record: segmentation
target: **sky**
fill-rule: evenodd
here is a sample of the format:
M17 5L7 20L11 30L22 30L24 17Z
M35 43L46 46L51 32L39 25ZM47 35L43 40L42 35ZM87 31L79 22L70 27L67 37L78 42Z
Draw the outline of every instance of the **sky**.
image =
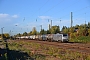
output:
M85 24L85 20L87 24L89 21L90 23L90 0L0 0L0 28L3 28L3 33L9 33L13 35L19 33L28 32L32 31L33 27L36 27L36 30L39 32L41 28L41 24L42 26L42 28L46 30L50 29L48 27L49 24L51 24L51 19L52 21L52 26L56 25L59 26L60 26L60 31L62 27L65 26L70 27L71 17L71 11L72 13L73 26L82 24ZM1 30L0 32L1 34Z

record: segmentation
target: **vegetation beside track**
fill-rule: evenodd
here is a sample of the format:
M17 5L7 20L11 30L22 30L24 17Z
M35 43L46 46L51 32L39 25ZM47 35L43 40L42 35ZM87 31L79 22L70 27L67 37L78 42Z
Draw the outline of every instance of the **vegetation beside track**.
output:
M84 43L90 43L90 36L78 36L80 37L75 37L69 40L71 41L68 42L73 42Z
M71 60L90 60L90 55L88 54L86 54L74 51L64 49L60 49L54 46L47 45L43 44L44 45L37 43L33 42L21 41L9 41L8 44L9 49L12 50L23 52L28 54L30 59L43 60L57 60L55 59L60 60L66 60L64 59ZM13 53L13 56L17 56L17 54ZM18 58L20 59L19 56Z

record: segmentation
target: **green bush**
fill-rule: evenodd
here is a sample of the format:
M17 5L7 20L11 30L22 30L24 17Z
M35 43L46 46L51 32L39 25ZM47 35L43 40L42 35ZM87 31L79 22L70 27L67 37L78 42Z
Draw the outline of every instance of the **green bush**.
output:
M90 42L90 37L88 36L78 36L80 37L70 39L70 42L79 42L86 43Z

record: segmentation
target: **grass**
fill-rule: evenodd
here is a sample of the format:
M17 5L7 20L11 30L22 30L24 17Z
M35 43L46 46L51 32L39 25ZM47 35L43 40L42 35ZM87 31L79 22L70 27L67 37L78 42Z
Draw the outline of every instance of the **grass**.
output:
M71 37L70 42L78 42L85 43L89 43L90 41L90 37L88 36L78 36L80 37L72 38Z
M12 41L8 43L9 49L12 50L23 51L27 53L28 55L37 60L47 60L45 59L50 60L50 59L53 60L53 58L58 58L60 60L67 60L65 59L70 60L90 60L90 55L83 54L79 52L75 52L68 50L64 49L60 49L56 47L47 45L42 44L44 45L42 45L38 43L30 42L26 42L22 41L18 42ZM53 57L49 59L49 58L46 57ZM28 47L25 47L26 46ZM30 48L30 49L29 50L29 48Z

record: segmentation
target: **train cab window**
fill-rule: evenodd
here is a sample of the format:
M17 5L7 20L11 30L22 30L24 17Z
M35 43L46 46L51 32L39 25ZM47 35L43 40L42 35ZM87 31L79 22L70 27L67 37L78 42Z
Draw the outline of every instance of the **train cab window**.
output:
M63 36L67 36L67 34L63 34Z

